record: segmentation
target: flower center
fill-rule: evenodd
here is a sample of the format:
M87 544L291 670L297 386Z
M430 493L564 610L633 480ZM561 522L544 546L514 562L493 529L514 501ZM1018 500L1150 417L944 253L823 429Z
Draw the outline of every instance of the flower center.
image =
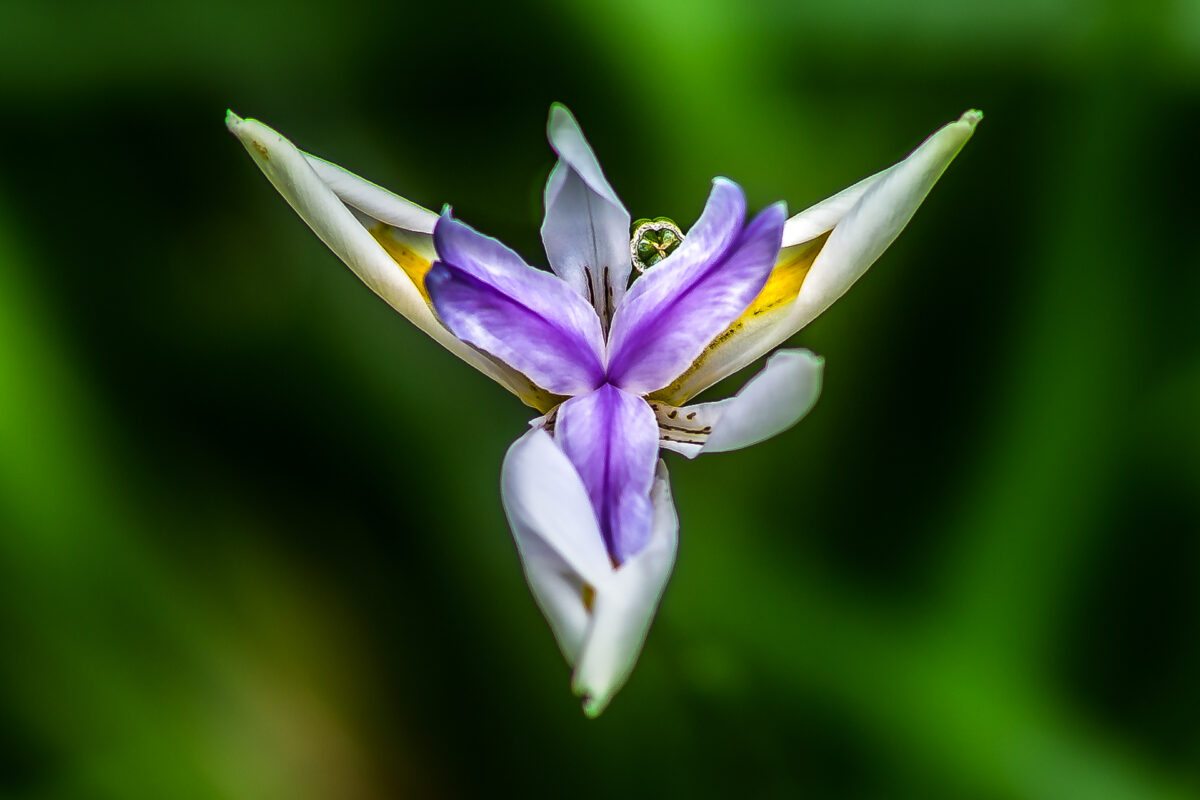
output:
M640 273L663 260L681 244L683 235L679 227L667 217L659 217L652 220L640 219L634 223L630 246L632 265Z

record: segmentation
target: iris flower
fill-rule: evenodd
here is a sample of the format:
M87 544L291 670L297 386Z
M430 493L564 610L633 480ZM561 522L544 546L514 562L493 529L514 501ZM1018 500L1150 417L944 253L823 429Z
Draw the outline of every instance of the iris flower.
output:
M508 451L502 468L501 496L529 586L572 670L572 687L589 717L599 714L627 679L642 646L676 558L678 524L661 449L690 457L756 444L794 425L814 404L820 391L822 360L805 349L779 350L734 397L716 402L688 403L699 392L757 360L806 325L849 288L893 241L982 118L974 110L940 129L904 160L789 218L780 202L747 219L745 196L736 182L715 178L704 211L685 236L666 219L640 225L632 242L630 216L612 189L572 114L559 104L550 111L547 135L559 159L548 179L541 233L551 272L529 266L513 250L457 220L448 209L436 214L299 149L264 124L228 113L227 126L276 188L323 241L376 293L439 343L516 395L540 414Z

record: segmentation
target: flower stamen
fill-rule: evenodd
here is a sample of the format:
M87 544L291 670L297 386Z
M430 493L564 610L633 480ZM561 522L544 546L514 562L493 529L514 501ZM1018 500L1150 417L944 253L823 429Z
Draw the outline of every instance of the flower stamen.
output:
M635 222L630 245L632 265L640 273L666 258L682 243L683 235L679 227L667 217L659 217L652 220L642 219Z

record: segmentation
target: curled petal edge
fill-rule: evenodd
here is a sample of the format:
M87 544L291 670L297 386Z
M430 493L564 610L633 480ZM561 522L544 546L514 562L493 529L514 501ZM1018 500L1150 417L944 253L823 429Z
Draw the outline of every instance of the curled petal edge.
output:
M653 405L661 430L660 447L692 459L703 453L727 452L747 447L773 437L793 427L815 406L821 390L824 360L806 349L779 350L769 358L764 368L746 383L736 395L721 401L677 407L659 403Z

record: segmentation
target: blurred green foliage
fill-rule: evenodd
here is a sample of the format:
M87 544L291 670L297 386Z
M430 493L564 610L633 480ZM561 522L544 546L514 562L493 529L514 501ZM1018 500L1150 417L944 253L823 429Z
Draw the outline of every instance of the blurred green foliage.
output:
M409 6L378 2L16 2L5 3L0 71L0 519L0 796L19 798L334 798L531 796L797 796L843 798L1179 798L1200 796L1200 250L1194 237L1200 118L1200 5L1192 0L1021 0L1004 4L691 0ZM529 412L408 326L343 269L268 186L221 124L225 107L262 119L310 149L432 208L453 201L458 215L539 262L540 189L552 162L542 123L553 99L573 108L632 215L693 220L716 173L739 180L755 208L784 197L796 210L903 156L934 128L972 106L988 116L902 238L851 293L795 340L827 357L825 396L804 424L762 447L690 463L669 459L682 522L680 560L637 672L600 721L586 722L567 690L568 672L526 590L498 502L498 464Z

